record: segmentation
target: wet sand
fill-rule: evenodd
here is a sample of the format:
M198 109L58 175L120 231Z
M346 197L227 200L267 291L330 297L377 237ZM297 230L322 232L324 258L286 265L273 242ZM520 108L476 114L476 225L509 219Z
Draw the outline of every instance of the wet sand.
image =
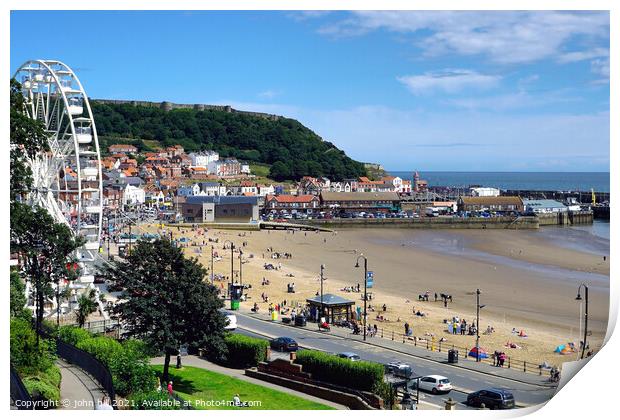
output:
M178 231L172 229L174 235L188 237L199 245L205 240L201 255L198 245L186 247L186 254L197 258L208 268L210 264L210 244L206 238L220 238L214 249L223 258L214 265L216 273L230 276L230 250L222 250L223 242L228 239L240 246L243 241L249 242L244 249L243 282L252 284L249 301L242 304L242 310L248 310L255 301L264 312L269 305L262 302L261 293L266 293L272 302L303 303L320 289L319 278L320 265L325 263L324 293L332 293L356 300L362 306L361 293L348 293L341 290L345 286L363 285L363 268L354 268L356 259L362 252L368 259L368 268L375 273L374 297L371 303L378 311L369 313L369 322L387 330L403 331L404 322L409 322L417 337L427 337L431 334L460 346L474 346L474 337L448 334L442 321L455 315L470 322L475 319L476 305L475 290L481 288L481 325L483 331L488 324L495 328L495 334L481 336L481 345L490 351L501 350L514 358L534 362L560 363L577 357L556 355L552 352L558 344L579 341L580 304L574 300L581 281L590 285L589 329L593 332L590 341L592 349L600 346L606 329L609 303L609 258L603 263L600 256L557 246L551 242L531 237L531 233L515 231L426 231L398 229L369 229L341 230L337 234L276 231L247 232L210 230L206 232ZM434 292L445 292L453 295L453 302L445 309L442 303L433 301ZM277 252L294 254L292 259L271 259L268 247ZM377 321L376 316L384 302L388 308L385 321ZM418 296L428 290L431 294L431 302L418 302ZM282 270L264 270L264 263L282 264ZM297 294L286 294L286 284L295 281ZM528 338L521 338L511 333L513 328L526 331ZM412 315L412 307L428 314L423 318ZM503 346L508 341L516 343L522 348L512 349ZM269 286L260 286L263 276L271 282ZM235 271L239 266L239 255L235 253Z

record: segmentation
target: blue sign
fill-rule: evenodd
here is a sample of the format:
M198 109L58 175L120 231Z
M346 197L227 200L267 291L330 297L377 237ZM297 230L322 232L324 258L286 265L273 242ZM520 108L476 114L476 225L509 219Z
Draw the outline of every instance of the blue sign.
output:
M370 271L367 272L366 287L368 288L372 288L374 283L374 272Z

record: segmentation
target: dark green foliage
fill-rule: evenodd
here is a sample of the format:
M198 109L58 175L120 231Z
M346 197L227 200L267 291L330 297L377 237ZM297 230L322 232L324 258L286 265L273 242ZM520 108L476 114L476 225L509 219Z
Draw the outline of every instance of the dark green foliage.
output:
M156 382L155 374L149 363L149 354L145 352L146 345L137 340L130 340L122 345L112 338L103 336L95 337L78 332L80 329L76 327L62 327L60 331L61 339L65 338L71 342L75 342L76 347L92 355L110 369L116 393L123 396L136 392L148 391L154 389Z
M85 329L74 326L63 326L59 328L59 338L64 342L72 345L76 347L78 343L87 339L92 338L92 334Z
M139 241L125 261L115 261L111 267L106 268L102 276L111 281L115 287L122 290L121 302L114 307L114 314L126 323L126 337L133 337L141 339L154 351L164 352L166 356L164 377L166 379L170 356L181 346L186 345L196 348L205 348L212 355L222 354L225 350L224 339L225 316L218 310L223 306L215 287L204 282L206 271L196 260L186 258L181 249L173 245L165 238L153 242Z
M89 294L82 294L78 299L78 308L76 312L76 320L79 326L83 327L89 315L97 310L97 304L95 298L95 290L91 289Z
M267 340L260 339L237 334L230 334L225 339L225 343L227 348L226 359L229 365L236 367L255 367L261 362L266 360L267 350L269 344Z
M41 151L48 150L48 143L43 124L30 118L25 112L24 105L24 98L21 92L21 86L15 79L11 79L10 84L10 143L11 147L10 156L11 161L10 196L12 201L19 197L28 193L32 186L32 173L30 169L26 164L26 158L31 158Z
M10 316L15 317L19 316L23 313L26 302L25 291L25 284L21 279L17 271L12 270L10 274Z
M301 364L304 372L311 373L313 378L317 380L335 384L362 391L368 391L373 392L383 383L384 377L384 368L381 364L373 362L361 361L354 362L340 357L313 350L300 350L297 354L296 363Z
M36 335L29 320L13 318L10 324L10 359L11 363L22 376L29 375L34 375L40 372L49 370L56 359L54 340L49 340L41 339L37 348L37 342Z
M184 409L181 403L177 401L166 393L160 392L153 390L153 391L133 393L130 397L131 410L180 410Z
M323 141L320 137L296 120L281 117L276 120L240 113L209 110L178 109L167 112L158 108L141 106L104 104L91 101L92 110L94 114L103 151L111 144L125 143L134 144L144 150L144 143L140 140L157 140L164 146L179 144L189 151L204 149L212 149L224 156L233 156L243 160L273 164L271 177L277 180L298 179L305 175L314 176L326 176L336 181L365 175L366 171L362 163L352 160L330 142Z
M38 377L26 377L22 380L28 392L34 401L50 401L49 407L54 408L58 406L58 402L60 399L60 389Z

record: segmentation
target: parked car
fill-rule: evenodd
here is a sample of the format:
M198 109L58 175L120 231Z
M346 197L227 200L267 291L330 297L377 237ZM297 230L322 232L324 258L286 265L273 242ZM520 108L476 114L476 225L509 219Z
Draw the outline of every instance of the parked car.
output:
M386 369L387 373L391 374L397 377L408 379L412 378L417 376L410 365L397 361L391 362L386 365Z
M356 361L360 361L361 360L360 356L354 353L350 352L342 352L344 353L339 353L337 356L341 358L347 359L354 362Z
M236 329L237 327L237 318L235 314L230 313L226 313L225 316L227 320L227 324L224 328L231 331Z
M489 388L470 393L467 397L467 405L479 407L480 405L484 403L485 407L491 409L509 409L515 407L515 402L513 394L509 390L498 388Z
M289 337L279 337L274 339L270 340L270 347L276 351L285 352L298 351L298 346L297 342L293 339Z
M449 393L452 389L452 386L448 378L442 376L436 375L425 376L419 379L419 389L422 390L431 392L434 394L441 392Z

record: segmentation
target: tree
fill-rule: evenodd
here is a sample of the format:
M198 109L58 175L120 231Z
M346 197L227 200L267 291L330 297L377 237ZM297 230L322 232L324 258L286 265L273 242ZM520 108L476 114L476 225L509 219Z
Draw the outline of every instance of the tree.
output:
M21 256L23 263L23 272L26 278L34 285L37 302L36 315L37 331L39 330L43 320L44 299L53 295L51 284L65 279L72 280L78 276L79 272L70 269L75 261L75 252L84 242L83 237L75 237L67 225L60 223L56 223L52 216L44 209L37 206L33 208L23 203L13 202L11 206L10 223L11 252L18 252Z
M10 313L11 317L16 317L20 316L23 312L26 303L25 290L25 286L19 275L17 271L12 270L10 274Z
M224 315L218 310L224 305L218 296L217 288L204 282L206 271L194 258L189 259L184 256L182 251L167 239L160 239L153 242L139 241L125 261L116 261L104 270L103 277L122 290L119 303L113 308L113 314L125 324L125 336L143 339L151 348L165 353L164 380L168 379L170 357L182 345L186 344L195 348L202 347L217 355L225 351L223 340L226 322Z
M32 186L32 172L26 163L26 159L32 158L38 153L49 149L47 138L43 124L39 121L34 120L25 113L25 103L24 98L21 92L21 86L15 79L11 79L10 84L10 164L11 171L10 188L10 197L12 201L28 193Z
M76 314L76 319L80 327L83 327L87 320L89 315L97 310L96 293L92 288L88 294L83 294L77 299L78 307Z

